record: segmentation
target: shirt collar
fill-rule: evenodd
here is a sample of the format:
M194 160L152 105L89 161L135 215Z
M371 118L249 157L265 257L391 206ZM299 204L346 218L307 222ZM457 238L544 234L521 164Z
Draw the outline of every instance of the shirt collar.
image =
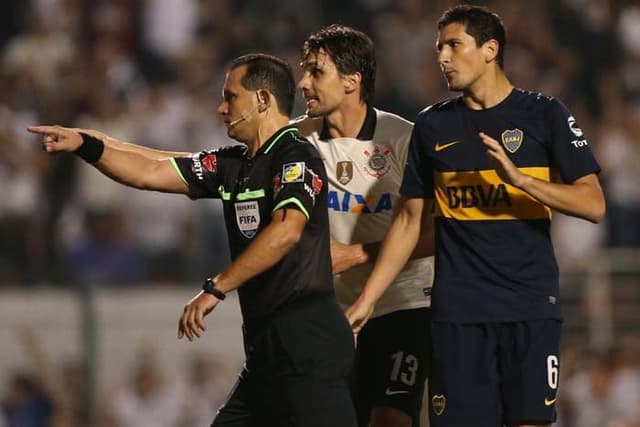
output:
M299 131L295 125L288 125L281 128L272 135L260 148L257 152L255 156L263 154L268 155L273 148L282 138L284 136L291 133L298 133Z
M373 139L377 121L377 115L375 110L371 107L367 106L367 111L365 119L361 128L356 138L357 139L362 141L371 140ZM326 125L326 120L323 120L323 124L320 136L320 139L326 141L332 139L329 133L328 127Z

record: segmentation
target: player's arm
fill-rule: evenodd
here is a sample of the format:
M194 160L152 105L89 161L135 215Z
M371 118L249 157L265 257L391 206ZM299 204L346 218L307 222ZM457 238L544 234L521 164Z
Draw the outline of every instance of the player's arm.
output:
M188 152L182 152L162 150L151 148L116 139L100 131L89 129L73 128L74 131L87 134L101 140L107 146L115 148L124 151L129 151L141 154L151 159L162 160L177 157L187 157L192 154Z
M30 132L43 135L43 149L49 153L68 152L84 153L80 156L88 161L105 175L122 184L139 189L178 193L188 193L189 189L186 183L181 179L168 158L153 158L145 155L131 148L135 144L121 143L114 139L107 143L97 137L85 138L77 130L55 126L36 126L27 128Z
M333 273L338 274L348 270L358 265L375 262L379 254L382 242L362 243L345 244L332 239L331 242L331 252ZM434 252L434 236L433 217L425 211L423 215L420 235L417 243L409 258L410 260L433 256Z
M585 219L598 224L605 216L605 202L602 190L597 176L594 172L583 176L570 183L547 182L521 172L513 163L500 143L484 133L480 133L480 137L487 148L487 152L497 173L504 182L522 190L547 206L564 214Z
M215 287L225 294L234 290L241 286L250 279L264 272L280 261L299 241L308 218L303 212L296 209L289 209L285 207L274 212L272 220L265 228L260 231L245 250L223 271L214 278ZM210 312L216 306L219 301L215 296L201 291L186 306L179 323L178 339L185 335L191 342L194 337L200 337L200 333L205 331L204 316Z
M389 229L381 246L380 251L372 272L366 282L362 292L358 299L346 312L347 318L357 334L367 321L373 310L377 301L391 284L409 259L419 241L424 212L430 216L433 201L419 198L404 199L398 213Z

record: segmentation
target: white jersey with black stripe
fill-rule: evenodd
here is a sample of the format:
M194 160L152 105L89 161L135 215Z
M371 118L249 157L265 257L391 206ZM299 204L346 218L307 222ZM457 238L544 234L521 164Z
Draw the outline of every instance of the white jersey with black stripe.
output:
M319 151L326 167L329 184L329 194L328 203L331 238L344 244L381 242L393 218L393 212L400 200L399 192L413 124L394 114L374 109L376 116L374 131L363 138L341 138L323 139L322 134L323 119L306 118L296 121L301 131ZM430 298L425 295L425 289L433 285L433 258L429 257L410 261L377 303L373 318L399 310L430 306ZM334 279L338 299L343 306L351 305L360 294L363 286L374 264L364 264L337 275Z

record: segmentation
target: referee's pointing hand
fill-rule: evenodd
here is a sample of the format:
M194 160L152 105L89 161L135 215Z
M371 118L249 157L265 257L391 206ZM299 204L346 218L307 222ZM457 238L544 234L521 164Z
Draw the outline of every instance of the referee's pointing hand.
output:
M82 137L77 130L58 126L31 126L26 129L32 133L39 134L43 136L42 144L43 150L49 153L62 152L74 152L83 142Z

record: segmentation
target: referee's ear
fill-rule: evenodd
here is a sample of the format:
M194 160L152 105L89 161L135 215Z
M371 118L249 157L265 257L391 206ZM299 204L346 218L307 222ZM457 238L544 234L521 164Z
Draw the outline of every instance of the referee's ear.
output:
M272 95L268 91L264 89L256 90L256 94L258 103L258 112L262 113L263 112L270 108L271 104Z

